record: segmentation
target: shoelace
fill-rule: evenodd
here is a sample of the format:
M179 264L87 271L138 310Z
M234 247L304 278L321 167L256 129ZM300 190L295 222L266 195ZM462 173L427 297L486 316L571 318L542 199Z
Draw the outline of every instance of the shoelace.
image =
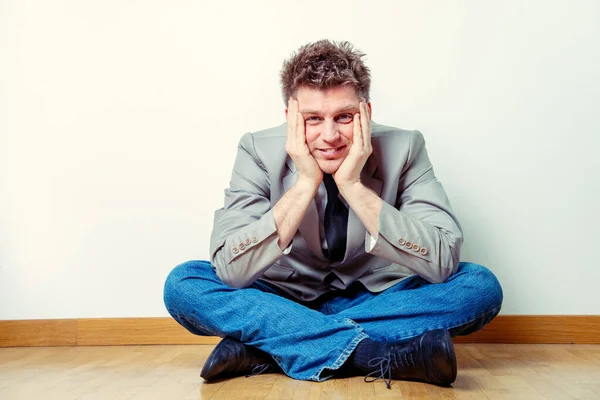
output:
M268 363L264 363L262 364L258 364L252 369L251 373L245 376L247 378L252 376L259 375L265 373L272 372L274 369L273 365Z
M371 368L378 368L365 376L364 381L367 382L374 382L382 378L388 389L391 389L391 371L390 364L391 362L390 357L377 357L369 360L368 365Z
M399 368L408 367L415 367L415 361L412 353L401 353L399 354L393 353L385 357L376 357L368 361L368 366L371 368L377 368L365 376L364 381L367 382L374 382L381 379L385 382L387 388L391 389L392 376L391 378L392 370L392 361L393 363L393 367Z

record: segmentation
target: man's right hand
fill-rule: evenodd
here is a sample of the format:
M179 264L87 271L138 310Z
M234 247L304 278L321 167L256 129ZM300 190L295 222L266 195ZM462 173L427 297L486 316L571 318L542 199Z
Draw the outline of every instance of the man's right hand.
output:
M286 151L290 156L296 165L298 172L298 181L308 185L312 188L317 188L323 179L323 174L318 164L312 155L306 143L305 126L304 118L298 110L298 101L294 99L290 98L288 102L287 119L287 132Z

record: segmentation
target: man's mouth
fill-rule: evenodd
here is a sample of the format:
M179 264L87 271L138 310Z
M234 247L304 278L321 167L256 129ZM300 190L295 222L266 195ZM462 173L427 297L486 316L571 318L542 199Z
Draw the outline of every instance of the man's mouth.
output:
M330 159L335 158L342 152L345 147L345 145L336 148L320 149L319 150L324 158Z

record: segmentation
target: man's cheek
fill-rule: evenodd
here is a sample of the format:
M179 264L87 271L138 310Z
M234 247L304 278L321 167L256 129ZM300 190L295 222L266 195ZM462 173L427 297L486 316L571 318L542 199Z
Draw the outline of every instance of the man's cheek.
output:
M348 124L346 129L343 130L342 133L346 141L352 143L353 141L354 134L353 131L353 124Z
M316 140L318 136L318 133L311 129L307 127L306 134L306 141L309 146L310 147Z

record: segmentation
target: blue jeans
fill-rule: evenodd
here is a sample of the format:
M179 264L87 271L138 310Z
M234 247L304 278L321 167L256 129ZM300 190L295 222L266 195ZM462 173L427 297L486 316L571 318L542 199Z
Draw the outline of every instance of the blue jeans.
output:
M359 342L368 337L374 340L390 342L402 341L435 329L448 329L452 336L469 334L480 329L494 318L500 310L503 296L501 287L495 276L485 267L471 263L461 263L457 272L444 283L432 284L415 274L380 293L371 293L357 282L343 291L330 292L311 302L302 302L292 298L272 285L257 280L250 288L237 289L227 286L217 277L208 261L189 261L178 266L170 273L165 284L164 299L167 310L181 325L194 334L233 338L248 345L254 346L270 354L288 376L302 380L322 381L332 376L344 364Z

